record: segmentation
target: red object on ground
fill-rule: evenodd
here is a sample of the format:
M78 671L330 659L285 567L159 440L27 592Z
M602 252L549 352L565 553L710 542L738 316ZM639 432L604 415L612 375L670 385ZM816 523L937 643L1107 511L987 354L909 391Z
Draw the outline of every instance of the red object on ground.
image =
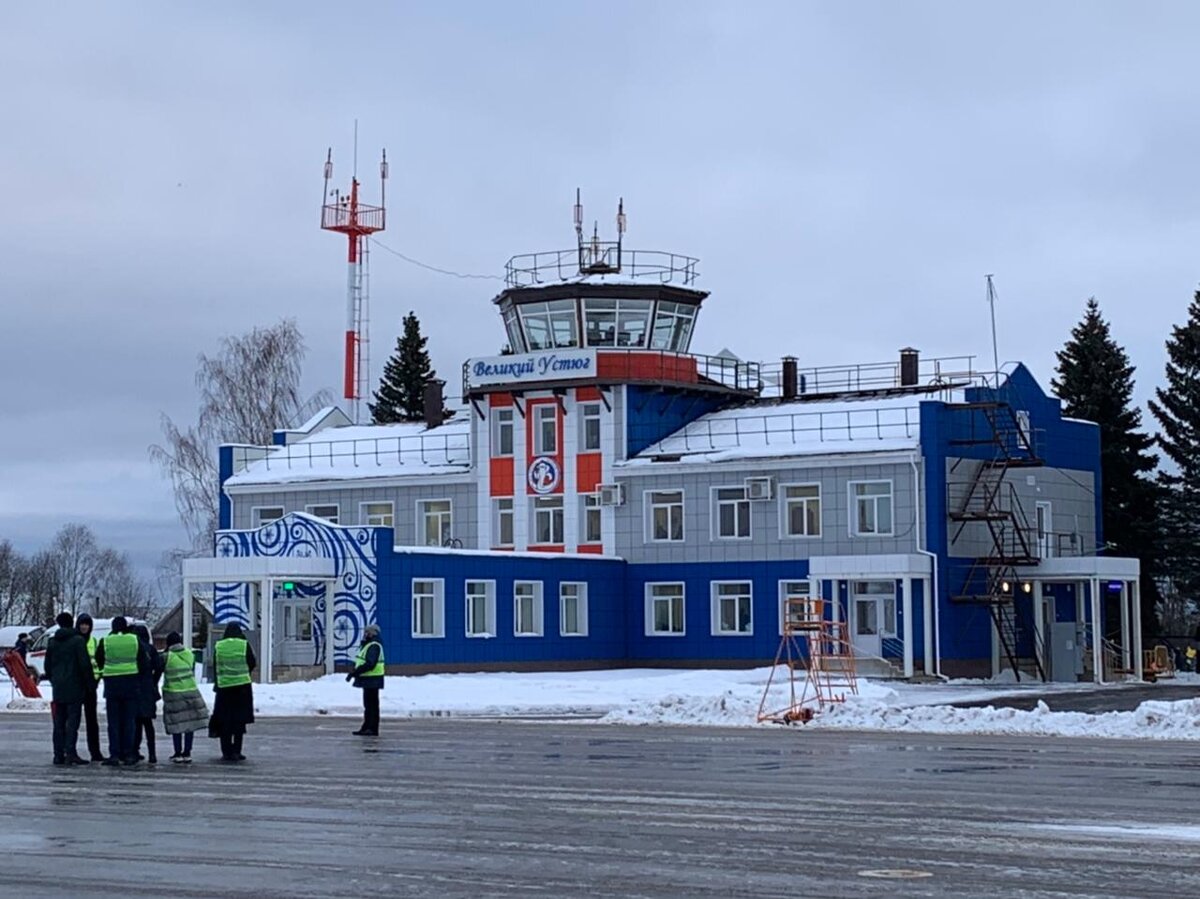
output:
M22 694L27 698L41 698L41 694L35 681L30 675L20 654L15 650L8 650L3 655L2 660L3 666Z

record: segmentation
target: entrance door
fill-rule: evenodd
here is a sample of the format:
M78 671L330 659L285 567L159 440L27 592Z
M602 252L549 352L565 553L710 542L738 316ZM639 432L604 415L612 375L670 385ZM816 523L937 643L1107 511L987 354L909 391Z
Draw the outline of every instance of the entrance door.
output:
M881 581L860 581L852 582L851 604L853 612L853 640L856 653L877 657L883 657L883 639L896 637L896 585L894 580Z
M312 598L287 597L276 600L274 620L275 632L273 662L280 665L312 665L316 663L313 639L312 618Z

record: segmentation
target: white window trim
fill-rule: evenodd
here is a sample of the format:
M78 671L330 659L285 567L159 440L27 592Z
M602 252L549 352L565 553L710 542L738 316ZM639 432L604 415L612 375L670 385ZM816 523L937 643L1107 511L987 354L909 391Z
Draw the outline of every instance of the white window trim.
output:
M464 580L464 629L465 637L469 639L488 639L497 637L496 614L496 581L492 579L469 578ZM490 625L489 629L484 632L470 632L469 625L471 620L470 611L470 603L471 595L467 590L467 584L480 583L486 585L485 604L485 624Z
M497 407L490 410L489 427L490 427L489 440L490 458L514 458L516 449L516 439L517 417L512 406L506 407ZM500 415L506 411L510 418L508 424L512 431L510 441L512 448L510 452L501 452L499 448L500 444L499 436L500 432Z
M599 504L599 492L579 494L580 513L580 530L578 544L583 545L594 546L603 544L604 524L604 507ZM598 512L600 519L600 537L594 540L588 539L587 530L587 520L589 513L594 510ZM589 505L587 501L588 497L596 497L596 505ZM564 531L565 529L565 517L564 519Z
M848 520L849 537L869 539L879 537L894 537L896 530L896 497L894 481L888 478L867 478L850 481L847 483L848 497ZM889 488L888 496L891 502L891 529L886 532L859 533L857 529L857 502L859 498L855 493L855 486L862 484L880 484L885 482Z
M528 580L513 580L513 633L516 638L539 638L544 636L544 587L542 581ZM518 632L519 614L519 600L516 588L521 585L534 585L534 605L533 612L535 621L536 631L532 632Z
M686 612L687 592L686 583L679 581L656 581L654 582L646 582L644 586L644 626L645 636L676 638L686 636ZM652 588L658 586L677 586L681 588L682 611L681 630L677 632L673 631L657 631L653 629L654 620L653 607L655 599Z
M335 502L331 503L326 502L324 503L313 503L305 506L305 513L320 518L328 523L338 525L341 519L341 512L340 503ZM332 507L337 509L337 522L332 522L323 516L316 515L312 510L323 507Z
M795 482L778 485L779 515L779 532L782 539L795 540L820 540L824 531L824 519L825 505L823 501L823 489L820 481L814 482ZM789 499L786 495L787 488L816 487L817 491L816 501L819 507L818 524L818 534L794 534L789 531L790 519L788 509Z
M666 544L682 544L686 542L687 531L686 516L686 492L683 487L677 488L643 490L643 524L644 528L643 543ZM651 499L653 493L680 493L680 508L682 523L681 538L677 540L669 538L661 539L654 537L653 528L653 511L655 507Z
M395 527L395 503L391 501L376 500L378 501L365 501L359 503L359 521L361 526L374 527ZM392 520L392 525L371 525L369 522L369 516L367 512L367 507L374 505L387 505L390 510L389 515Z
M533 435L534 457L549 456L557 456L561 448L562 436L559 432L558 423L558 406L556 401L539 403L533 407ZM555 429L555 448L547 451L542 445L542 415L545 410L551 410Z
M596 453L602 451L603 439L603 405L598 401L589 400L578 403L579 418L578 453ZM599 445L589 449L586 445L587 422L592 417L596 418ZM589 415L587 409L595 408L595 416Z
M778 580L778 632L781 637L784 633L784 627L786 616L786 601L791 594L785 589L785 585L791 583L808 583L808 589L806 595L813 598L813 580L809 577L803 578L786 578Z
M445 610L444 579L427 577L413 577L410 584L410 619L411 638L416 639L439 639L445 637ZM416 629L416 593L415 586L417 582L428 582L434 584L434 612L433 617L434 633L430 634L419 633Z
M530 513L530 524L529 545L536 546L566 546L566 503L564 494L551 494L549 495L532 497L528 505ZM541 541L538 537L538 515L540 510L538 500L558 500L558 505L543 508L549 508L552 520L555 508L560 514L562 525L562 540ZM550 532L554 530L553 525ZM555 536L551 532L551 537Z
M515 546L517 530L516 523L516 503L514 497L491 497L491 504L493 546L497 548L511 548ZM501 542L500 538L502 530L500 526L500 512L499 503L503 500L507 500L511 506L507 512L511 519L512 541L507 543Z
M270 506L253 506L250 510L251 520L253 529L257 529L278 520L286 515L285 506L281 505L274 505ZM260 520L259 513L263 510L274 510L276 509L280 510L280 515L266 522Z
M425 520L424 505L431 503L444 502L448 504L449 528L451 539L454 535L454 504L452 499L447 497L417 499L415 502L415 523L416 531L414 545L419 546L431 546L425 542ZM444 547L444 541L435 545Z
M710 486L710 539L717 541L749 541L753 539L753 507L748 498L748 494L744 485L733 484ZM750 506L747 519L748 531L747 536L722 536L719 532L720 523L719 504L717 497L717 490L741 489L744 494L744 498L738 502L745 502Z
M559 585L559 635L568 638L585 637L589 636L588 603L588 583L577 581L561 581ZM578 607L577 617L581 629L576 632L565 632L564 627L564 612L565 598L562 591L563 586L574 586L578 589L576 595Z
M710 632L713 637L749 637L754 635L754 598L753 581L749 579L742 580L732 579L710 581ZM749 629L745 631L735 630L720 630L719 603L718 587L723 585L744 585L749 587L747 595L749 600L750 616L750 622Z

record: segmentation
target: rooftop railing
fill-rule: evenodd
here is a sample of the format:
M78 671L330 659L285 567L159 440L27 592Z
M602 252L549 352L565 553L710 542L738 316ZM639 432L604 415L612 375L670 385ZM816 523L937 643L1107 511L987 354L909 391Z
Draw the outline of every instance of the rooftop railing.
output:
M275 473L295 470L307 472L325 470L411 467L416 468L441 467L468 467L471 461L470 433L463 431L443 434L434 433L387 437L305 442L279 447L234 447L234 475L245 473L248 466L254 466L256 473Z
M505 283L511 288L540 286L547 283L571 281L594 275L615 275L618 279L649 280L664 284L692 285L697 276L698 258L668 252L619 248L616 242L593 243L588 241L583 247L514 256L505 265Z
M913 384L902 384L902 365L899 361L797 368L797 391L799 396L881 392L907 387L928 392L979 383L982 375L975 370L973 355L919 359ZM760 366L764 384L764 396L780 396L783 392L783 366L781 362Z

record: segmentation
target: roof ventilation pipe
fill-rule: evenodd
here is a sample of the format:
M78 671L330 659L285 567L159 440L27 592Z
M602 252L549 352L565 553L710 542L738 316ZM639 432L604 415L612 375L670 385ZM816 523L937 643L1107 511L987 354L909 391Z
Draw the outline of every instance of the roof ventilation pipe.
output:
M919 379L919 351L910 347L900 349L900 363L899 374L901 387L914 387L918 385Z
M797 398L799 390L797 358L789 356L785 356L782 361L782 399L791 400Z

